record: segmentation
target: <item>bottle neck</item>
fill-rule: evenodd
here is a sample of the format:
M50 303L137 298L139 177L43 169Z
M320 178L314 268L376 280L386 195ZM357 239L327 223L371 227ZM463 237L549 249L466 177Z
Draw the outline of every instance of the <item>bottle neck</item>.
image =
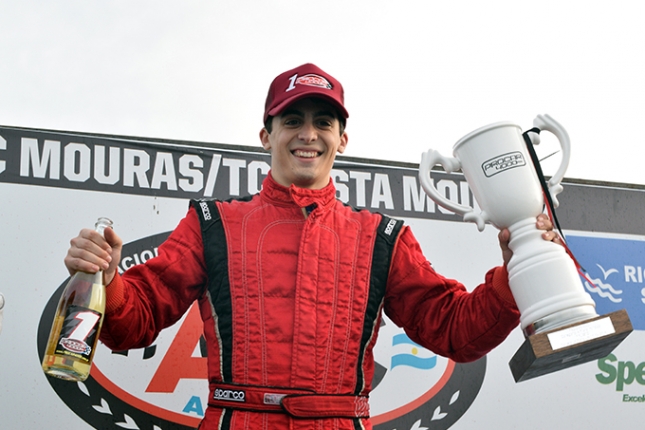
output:
M104 233L105 228L111 227L113 225L112 221L108 218L104 217L100 217L97 221L95 225L95 230L101 234L102 236Z

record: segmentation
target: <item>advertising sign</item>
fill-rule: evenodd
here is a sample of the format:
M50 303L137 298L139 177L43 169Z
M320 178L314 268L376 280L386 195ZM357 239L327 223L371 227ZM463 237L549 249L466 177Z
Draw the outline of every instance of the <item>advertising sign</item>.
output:
M125 243L118 271L123 272L156 256L157 249L187 212L189 198L226 199L257 193L269 170L270 156L261 149L202 143L4 127L0 127L0 217L2 224L0 259L0 292L5 296L4 323L0 339L0 417L10 417L16 428L56 428L195 429L207 406L206 352L199 313L195 305L175 325L163 331L150 347L114 352L99 343L89 379L75 384L47 377L39 368L57 302L69 275L62 262L71 239L101 216L109 216ZM571 249L597 285L585 285L596 302L598 314L626 308L636 330L607 358L516 385L507 364L524 339L518 327L501 346L474 363L458 364L412 342L401 330L385 317L375 349L376 370L370 404L374 429L389 430L494 428L509 429L604 427L620 422L623 427L637 428L645 411L645 354L642 345L645 326L645 235L639 231L643 189L581 183L565 184L558 214ZM470 290L483 281L486 271L502 262L494 227L488 225L483 232L427 198L417 180L417 166L339 157L332 173L340 201L406 220L438 273L461 280ZM464 205L476 206L462 174L432 173L437 189L447 198ZM616 223L606 223L608 199L618 198L627 207L616 207ZM603 220L595 221L596 210Z

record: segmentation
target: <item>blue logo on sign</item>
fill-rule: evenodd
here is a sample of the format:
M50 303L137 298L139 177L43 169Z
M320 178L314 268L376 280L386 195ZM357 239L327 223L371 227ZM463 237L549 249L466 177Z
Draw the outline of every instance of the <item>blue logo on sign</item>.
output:
M627 311L633 326L637 330L645 330L645 241L614 238L567 235L567 244L578 261L588 274L590 279L596 285L591 285L587 280L581 279L586 290L595 301L597 313L601 315L622 309Z

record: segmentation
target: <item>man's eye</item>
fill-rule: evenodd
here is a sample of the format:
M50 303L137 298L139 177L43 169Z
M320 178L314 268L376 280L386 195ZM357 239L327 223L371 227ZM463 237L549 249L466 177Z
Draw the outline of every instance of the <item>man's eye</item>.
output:
M332 126L332 121L328 120L319 120L318 123L320 127L325 128L331 128Z
M290 118L285 120L284 123L287 126L295 126L299 124L300 123L299 119L294 118Z

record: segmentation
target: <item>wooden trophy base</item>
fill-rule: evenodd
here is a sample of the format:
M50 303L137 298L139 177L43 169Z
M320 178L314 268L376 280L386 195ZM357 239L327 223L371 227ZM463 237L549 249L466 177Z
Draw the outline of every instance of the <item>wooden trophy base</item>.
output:
M528 337L513 357L509 363L515 382L523 381L594 360L606 357L634 329L625 309L608 314L541 333L535 334Z

